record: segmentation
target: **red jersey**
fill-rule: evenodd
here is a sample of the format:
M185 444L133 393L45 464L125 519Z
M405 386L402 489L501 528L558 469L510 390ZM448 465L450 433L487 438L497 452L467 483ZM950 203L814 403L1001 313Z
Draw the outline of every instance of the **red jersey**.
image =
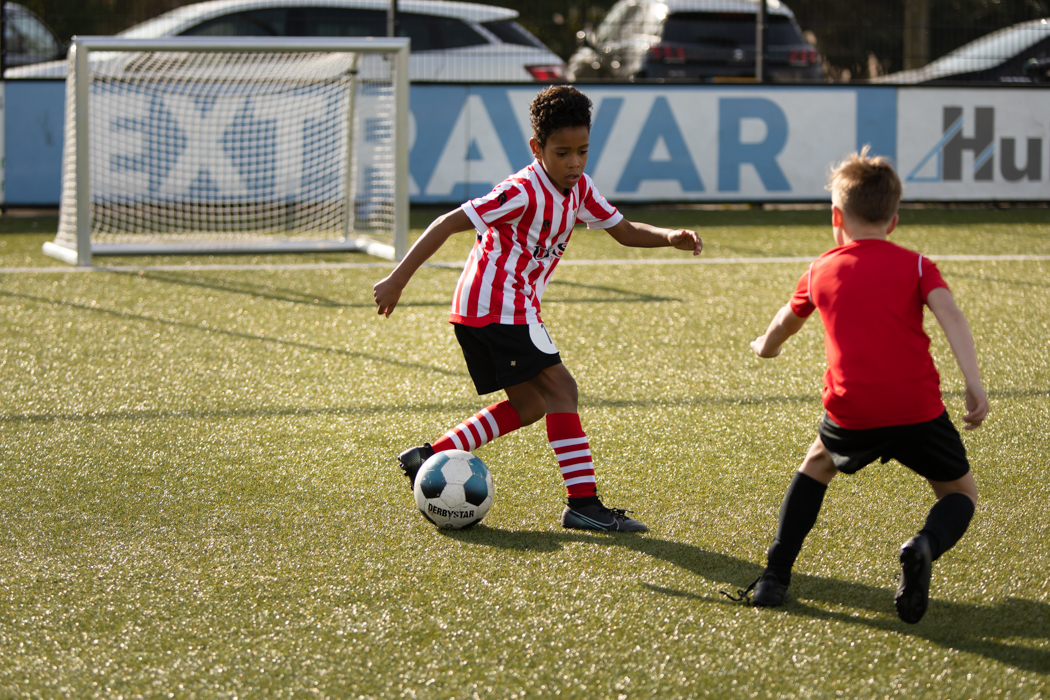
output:
M540 299L557 264L565 250L577 220L585 222L590 229L607 229L622 221L623 215L599 194L589 176L585 174L571 190L563 191L553 184L537 160L530 165L509 177L485 196L466 202L461 207L475 226L478 236L457 283L449 321L472 326L482 326L494 323L513 325L540 322Z
M827 251L813 263L799 281L789 306L797 316L806 317L818 308L825 327L825 344L828 367L824 377L823 404L830 418L846 429L863 429L923 422L935 419L944 412L938 373L929 351L930 340L923 330L923 307L931 290L947 286L934 263L924 256L884 240L860 240Z

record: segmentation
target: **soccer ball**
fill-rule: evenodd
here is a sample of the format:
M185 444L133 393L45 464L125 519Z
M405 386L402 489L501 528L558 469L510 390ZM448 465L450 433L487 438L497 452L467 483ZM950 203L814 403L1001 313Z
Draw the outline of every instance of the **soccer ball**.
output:
M494 494L494 485L491 473L482 460L468 452L459 450L448 450L433 455L422 464L415 478L414 492L416 503L421 513L437 527L445 529L463 529L477 524L487 513L492 505Z

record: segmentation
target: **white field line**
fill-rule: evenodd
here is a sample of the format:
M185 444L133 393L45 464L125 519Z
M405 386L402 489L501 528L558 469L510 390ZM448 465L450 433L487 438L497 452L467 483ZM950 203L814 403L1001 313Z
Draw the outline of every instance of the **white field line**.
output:
M222 264L206 265L92 266L88 267L66 266L15 268L0 268L0 275L29 274L61 274L87 272L141 272L152 271L175 272L212 271L280 271L394 268L395 262L383 262L274 264ZM596 266L722 264L799 264L812 262L813 257L754 257L722 258L685 257L681 258L639 259L608 259L562 260L560 266ZM979 262L1008 261L1050 261L1050 255L945 255L929 254L929 258L940 261L975 261ZM463 263L427 263L423 266L430 267L460 269Z

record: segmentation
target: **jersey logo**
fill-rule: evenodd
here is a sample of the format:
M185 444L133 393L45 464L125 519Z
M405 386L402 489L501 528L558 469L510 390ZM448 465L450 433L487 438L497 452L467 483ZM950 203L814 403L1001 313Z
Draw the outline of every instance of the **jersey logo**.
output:
M541 232L546 232L550 231L551 227L551 221L548 219L544 219L541 228Z
M567 246L567 242L563 242L547 247L537 245L533 247L532 254L535 259L540 260L550 258L561 258Z
M497 200L500 206L502 206L506 204L508 198L507 193L504 191L499 193Z

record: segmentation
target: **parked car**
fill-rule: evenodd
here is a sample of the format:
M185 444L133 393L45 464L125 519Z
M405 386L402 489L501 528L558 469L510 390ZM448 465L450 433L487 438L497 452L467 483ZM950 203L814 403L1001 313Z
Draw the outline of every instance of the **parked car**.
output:
M411 38L409 76L412 81L475 82L561 82L564 78L565 62L515 21L518 11L493 6L440 0L398 0L399 35ZM214 0L184 6L125 30L117 36L141 39L170 36L236 36L281 37L386 36L388 0ZM9 73L8 77L65 77L65 62Z
M921 68L894 73L874 79L870 82L900 84L921 84L993 82L1019 83L1048 82L1050 66L1050 19L1044 18L1017 24L991 33L962 46Z
M581 45L568 61L567 77L570 81L603 79L696 82L746 81L755 79L757 0L620 0L610 10L593 35L581 35ZM768 0L766 74L774 82L816 81L823 78L822 63L815 48L804 36L790 9L779 0Z
M34 13L22 5L11 2L4 2L3 9L5 22L4 31L4 60L3 64L5 68L22 66L56 60L64 55L64 46L51 29Z

